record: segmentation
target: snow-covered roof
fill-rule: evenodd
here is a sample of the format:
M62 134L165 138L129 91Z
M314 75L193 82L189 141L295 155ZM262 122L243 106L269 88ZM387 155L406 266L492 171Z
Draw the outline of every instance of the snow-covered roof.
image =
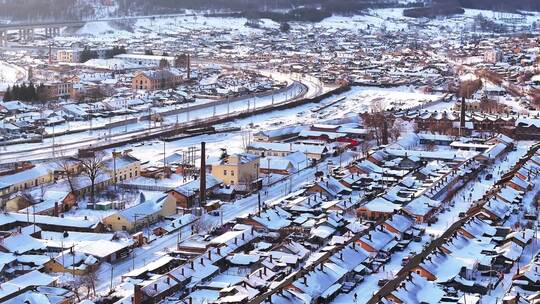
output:
M36 239L28 235L20 234L15 234L3 239L0 246L9 252L17 254L23 254L27 252L39 250L45 250L45 245L40 242Z

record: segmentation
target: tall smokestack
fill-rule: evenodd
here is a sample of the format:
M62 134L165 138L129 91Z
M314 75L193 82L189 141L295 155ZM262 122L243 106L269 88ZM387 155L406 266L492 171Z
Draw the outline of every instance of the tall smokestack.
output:
M191 58L189 52L187 55L187 63L186 61L187 68L186 66L187 71L187 75L188 81L191 77Z
M385 116L384 119L383 123L382 138L382 144L384 145L388 145L388 124Z
M462 130L464 130L466 121L465 114L465 105L466 107L465 101L465 97L462 97L461 103L460 120L460 126L459 133L460 137L462 134Z
M206 199L206 163L205 146L205 142L201 142L201 151L200 172L200 177L199 175L200 183L200 203L201 207L205 203Z

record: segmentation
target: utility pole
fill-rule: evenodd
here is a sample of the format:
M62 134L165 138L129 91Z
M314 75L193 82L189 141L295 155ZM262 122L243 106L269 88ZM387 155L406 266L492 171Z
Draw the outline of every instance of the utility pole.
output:
M267 157L267 164L268 162L267 169L268 167L267 174L267 180L268 178L267 184L267 188L270 184L270 159L267 155L266 159Z
M166 143L164 139L163 142L163 166L165 172L166 162Z
M54 124L53 124L52 145L52 155L54 159L55 153L55 128Z
M227 97L227 118L230 114L230 99L228 94Z
M258 198L258 213L260 216L261 212L261 200L260 191L257 192Z
M178 246L180 242L182 227L180 227L180 228L177 235L177 246L176 246L178 250Z
M148 109L149 113L148 114L148 128L149 130L151 129L152 115L152 111L150 106Z
M113 272L114 274L113 270L114 266L112 264L111 267L111 272L110 285L110 289L111 293L113 289Z
M112 154L113 158L113 180L115 192L117 191L117 178L116 163L116 159L121 153L114 150L113 150Z
M72 274L74 278L75 276L75 257L74 248L74 244L72 244L72 247L70 249L72 256Z
M31 206L33 207L33 233L37 232L36 231L36 223L35 212L36 214L35 209L35 205Z

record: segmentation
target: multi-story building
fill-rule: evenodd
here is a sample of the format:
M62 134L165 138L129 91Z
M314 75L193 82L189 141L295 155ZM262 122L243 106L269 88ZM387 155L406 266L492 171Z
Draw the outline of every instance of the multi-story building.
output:
M225 185L244 187L247 189L252 189L253 185L257 182L258 176L258 172L260 165L260 158L255 155L244 153L227 156L219 162L212 165L212 175L223 181Z
M126 152L121 153L119 151L117 155L113 155L113 159L108 160L106 163L106 169L113 177L116 173L116 182L118 183L135 178L140 176L141 166L140 161L136 158L130 155Z
M49 100L61 98L67 98L71 97L74 92L73 87L73 83L65 81L57 81L53 82L43 83L44 89L44 98Z
M79 54L81 53L77 50L69 49L65 50L58 50L56 54L57 56L57 61L62 62L67 62L74 63L79 62L80 58Z
M179 85L184 79L182 74L176 71L172 70L159 70L155 71L149 71L137 72L134 77L132 81L132 90L147 90L149 91L162 89L173 88Z

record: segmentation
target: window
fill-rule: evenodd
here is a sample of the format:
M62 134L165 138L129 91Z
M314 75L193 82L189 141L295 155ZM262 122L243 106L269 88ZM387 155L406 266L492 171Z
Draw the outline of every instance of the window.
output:
M231 180L231 185L234 185L234 180Z
M231 176L234 176L234 171L231 171Z
M224 173L223 173L225 177L227 174L227 170L224 170Z

